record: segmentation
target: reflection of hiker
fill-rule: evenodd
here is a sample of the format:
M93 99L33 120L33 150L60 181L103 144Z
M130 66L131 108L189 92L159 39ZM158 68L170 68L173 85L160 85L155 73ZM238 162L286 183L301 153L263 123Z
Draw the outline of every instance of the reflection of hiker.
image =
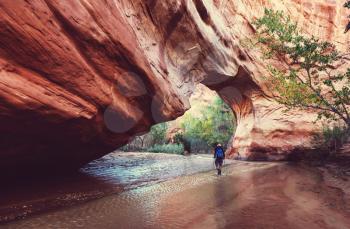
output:
M225 154L224 150L221 145L222 144L217 144L217 147L216 145L214 155L215 161L215 165L218 172L218 175L221 175L221 168L223 164L223 162L225 158Z

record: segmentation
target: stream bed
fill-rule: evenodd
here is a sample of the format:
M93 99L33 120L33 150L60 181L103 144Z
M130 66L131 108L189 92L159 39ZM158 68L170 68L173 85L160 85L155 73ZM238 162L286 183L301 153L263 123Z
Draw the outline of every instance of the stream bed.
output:
M114 187L118 184L123 187L121 192L108 195L98 199L42 213L5 224L0 228L85 228L89 229L130 228L135 229L142 228L172 228L176 229L188 228L209 229L213 228L276 229L282 228L287 229L318 229L322 228L345 229L350 228L350 207L348 203L348 198L343 190L325 183L325 178L319 170L287 163L279 163L231 161L223 170L223 176L215 175L212 158L208 156L196 156L180 158L175 155L159 155L149 154L139 155L134 153L115 157L121 157L118 161L124 160L121 166L127 166L127 170L114 175L113 163L108 159L102 163L103 167L111 169L99 170L98 162L93 163L83 169L82 173L98 177L102 180L110 183Z
M114 152L90 163L75 173L71 173L57 176L43 176L39 179L19 179L3 182L0 191L0 223L26 218L31 215L36 214L63 207L73 206L86 201L124 192L133 189L154 184L181 176L194 174L200 172L213 170L214 167L212 155L202 155L204 154L186 156L171 154L154 153L122 152ZM226 159L225 163L229 164L235 161Z

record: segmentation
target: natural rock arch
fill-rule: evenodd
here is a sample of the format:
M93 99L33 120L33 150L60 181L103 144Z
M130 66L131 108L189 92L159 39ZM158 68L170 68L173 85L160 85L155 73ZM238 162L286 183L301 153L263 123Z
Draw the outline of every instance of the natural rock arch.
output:
M313 4L306 0L298 1L248 1L154 0L89 1L51 0L23 1L3 0L0 4L0 167L2 174L14 174L18 171L49 170L65 170L78 167L109 152L126 143L135 135L148 131L149 127L157 122L174 119L189 109L188 99L195 85L212 74L216 76L231 76L234 88L243 94L241 103L231 103L232 98L221 91L222 96L230 103L238 118L238 133L233 143L231 154L238 151L249 159L259 158L276 160L285 159L285 154L301 144L300 140L307 140L314 128L311 124L312 114L297 112L286 115L272 111L278 107L268 97L268 89L261 76L266 74L266 67L257 51L243 46L242 41L255 33L251 22L263 12L265 6L286 10L309 31L336 42L343 49L349 40L342 30L336 30L333 26L347 21L341 2L318 1ZM217 86L204 82L210 87Z
M201 83L216 91L231 108L236 118L237 124L237 129L234 135L228 150L228 155L232 157L237 157L248 160L286 160L303 151L309 150L312 146L311 136L316 133L316 129L312 124L315 117L312 113L308 116L302 111L294 111L286 112L284 108L267 95L264 92L244 68L239 67L237 74L234 76L229 76L212 73L207 75Z

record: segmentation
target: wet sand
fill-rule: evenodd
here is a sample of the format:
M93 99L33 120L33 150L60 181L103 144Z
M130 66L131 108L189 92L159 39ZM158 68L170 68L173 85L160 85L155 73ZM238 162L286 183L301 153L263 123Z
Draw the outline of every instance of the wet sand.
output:
M276 228L310 229L328 228L341 229L350 228L350 211L346 196L342 189L331 186L324 179L322 172L316 169L282 163L260 163L236 162L223 170L224 176L220 177L216 176L213 171L184 176L171 180L155 184L148 185L125 191L120 194L106 197L72 207L50 212L6 225L2 228L159 228L259 228L263 229Z

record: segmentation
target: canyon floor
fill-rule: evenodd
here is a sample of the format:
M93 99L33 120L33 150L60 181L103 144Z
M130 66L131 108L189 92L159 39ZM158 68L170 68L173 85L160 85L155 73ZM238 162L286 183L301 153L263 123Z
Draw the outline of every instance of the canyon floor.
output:
M73 176L62 183L56 181L56 185L49 185L52 191L37 187L38 192L31 186L26 189L31 196L21 196L19 190L7 193L7 197L12 197L11 201L2 199L1 215L11 212L9 206L19 206L20 197L29 201L25 208L32 208L33 211L38 210L38 203L55 206L60 204L65 207L57 209L42 208L37 214L4 224L0 228L191 228L318 228L350 228L349 181L343 176L338 176L325 167L320 168L284 163L279 163L230 161L223 171L223 176L216 176L212 168L212 158L203 156L184 157L175 155L129 153L125 157L117 153L91 164L82 170L79 179ZM81 201L97 197L101 198L86 202ZM63 190L58 190L59 184L65 184ZM22 212L13 210L12 214ZM117 168L122 165L126 168Z
M208 155L196 155L184 156L172 154L137 153L114 152L90 163L75 173L62 174L55 176L51 174L46 176L43 173L40 178L36 179L29 177L24 177L20 179L13 179L1 180L2 186L0 190L0 223L26 218L29 216L64 207L72 206L90 200L95 199L114 194L118 194L133 189L154 184L171 179L182 176L210 170L214 168L212 156ZM226 165L235 161L232 160L226 160Z

